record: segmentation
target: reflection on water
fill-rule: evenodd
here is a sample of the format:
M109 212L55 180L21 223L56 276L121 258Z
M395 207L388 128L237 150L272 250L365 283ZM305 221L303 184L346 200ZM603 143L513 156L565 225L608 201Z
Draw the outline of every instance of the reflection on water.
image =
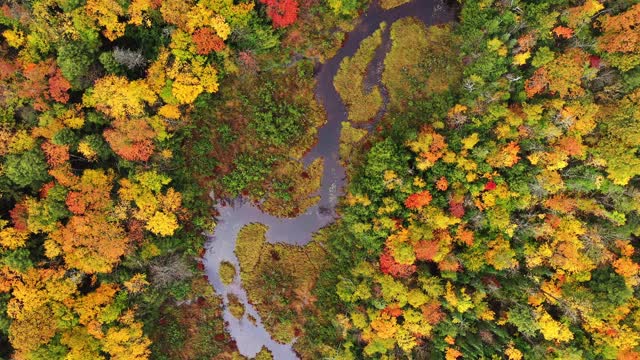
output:
M219 268L222 261L233 263L239 275L239 264L234 252L236 237L241 228L250 223L262 223L268 226L267 241L303 245L309 242L313 233L332 222L336 218L335 208L345 181L345 172L339 162L338 153L341 122L347 120L347 111L333 85L333 78L343 58L354 55L361 41L372 34L384 20L389 25L397 19L408 16L417 17L428 25L453 21L454 11L441 0L415 0L409 3L387 11L382 10L375 2L361 17L360 22L347 37L347 41L334 57L321 66L316 76L317 83L316 95L319 101L324 107L327 114L327 123L319 129L317 145L302 159L306 166L319 157L324 158L324 171L319 194L321 198L318 204L310 208L303 214L295 218L283 219L266 214L257 209L253 203L240 198L225 206L218 206L217 226L213 234L209 235L206 253L203 260L208 278L218 294L224 298L225 306L223 316L230 334L235 340L239 350L244 356L254 356L264 345L272 352L275 359L296 359L297 357L290 344L280 344L274 341L262 325L259 315L256 310L247 300L247 295L237 275L232 284L225 286L219 276ZM245 314L240 320L233 317L226 306L228 302L227 294L235 294L245 307ZM384 52L380 52L371 65L375 78L368 77L368 81L379 83L383 64ZM252 317L257 320L254 324L248 317ZM386 103L386 93L383 88L383 93Z

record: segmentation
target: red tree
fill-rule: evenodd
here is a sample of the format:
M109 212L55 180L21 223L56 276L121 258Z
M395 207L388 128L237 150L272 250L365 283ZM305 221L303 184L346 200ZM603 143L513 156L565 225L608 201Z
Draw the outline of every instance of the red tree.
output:
M279 28L288 26L294 23L297 19L298 12L299 8L299 3L295 0L259 0L263 3L267 5L267 14L271 19L273 23L273 28Z
M52 98L56 101L63 103L67 103L69 97L68 90L71 89L71 84L63 76L60 70L61 69L57 69L53 76L49 78L49 91Z
M489 191L496 189L497 185L492 179L485 184L484 190Z
M142 119L132 119L126 120L118 119L112 123L113 128L105 130L103 134L105 138L110 145L114 152L123 158L130 161L147 161L153 153L154 147L152 140L155 134L147 122Z
M405 201L405 206L410 209L419 209L427 205L432 201L432 197L429 191L425 190L424 191L410 195Z
M20 202L15 205L13 209L9 211L10 216L15 229L20 231L27 230L28 212L27 206L25 202Z
M397 263L387 249L380 257L380 269L383 273L388 274L394 277L408 277L416 271L416 265L408 265Z
M53 72L54 67L52 61L45 61L47 62L33 63L29 63L24 66L22 72L24 79L18 90L18 96L28 98L35 100L33 104L35 109L41 111L48 110L49 107L46 102L48 99L48 83L47 76Z
M461 218L463 217L465 213L464 204L461 202L457 202L452 199L449 202L449 210L452 216L456 217L457 218Z
M225 47L224 41L209 27L196 30L192 36L192 38L196 46L196 50L198 54L202 55L206 55L214 51L218 52L224 49Z

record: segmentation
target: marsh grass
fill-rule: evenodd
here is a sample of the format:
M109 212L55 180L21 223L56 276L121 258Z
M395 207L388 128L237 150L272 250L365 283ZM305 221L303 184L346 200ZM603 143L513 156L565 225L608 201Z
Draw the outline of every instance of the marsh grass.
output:
M264 326L276 341L286 343L292 340L302 330L306 320L303 313L314 309L315 297L310 293L313 287L321 269L326 263L326 254L317 236L304 247L277 243L273 244L266 241L265 235L268 228L262 224L248 224L239 231L235 252L240 263L240 275L250 301L259 313Z
M320 196L311 196L320 189L323 170L323 158L317 158L306 169L301 162L295 161L283 161L275 168L269 181L269 188L265 196L264 200L260 205L261 210L275 216L282 217L294 217L303 213L310 207L316 204L320 200Z
M386 23L381 23L380 28L376 30L373 34L363 40L354 56L344 58L341 63L337 73L334 78L334 85L348 110L348 120L358 122L366 122L372 119L383 105L382 95L378 86L374 86L370 92L365 92L364 85L364 81L369 63L373 60L376 50L383 43L383 33L386 27Z
M453 34L450 26L432 26L428 28L419 20L408 16L393 23L390 30L391 48L385 59L382 81L388 91L391 108L401 110L408 106L412 99L423 99L428 97L432 94L446 92L452 84L458 84L462 71L462 66L455 51L460 40Z
M412 0L380 0L380 5L383 9L388 10L397 7L406 3L410 2Z
M236 271L234 266L230 263L226 261L224 261L220 264L219 273L220 277L223 283L223 284L227 285L231 284L234 280L236 276Z
M238 319L240 319L244 316L245 312L245 308L243 304L235 294L229 293L228 295L227 293L228 304L229 310L234 317Z

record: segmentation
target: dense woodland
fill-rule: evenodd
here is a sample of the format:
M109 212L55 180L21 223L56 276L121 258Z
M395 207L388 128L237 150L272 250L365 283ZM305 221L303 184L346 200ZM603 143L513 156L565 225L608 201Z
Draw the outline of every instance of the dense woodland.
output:
M347 170L348 184L338 210L341 219L321 231L304 247L265 242L265 226L256 223L241 229L236 246L240 270L228 263L219 272L226 283L239 277L274 341L290 343L303 359L640 359L640 216L640 2L633 0L460 0L456 23L427 27L412 17L381 25L351 57L344 58L333 82L349 113L340 133L340 157ZM241 359L221 317L222 303L205 277L200 259L207 233L216 228L214 204L239 195L257 203L262 211L281 217L295 217L317 202L323 161L304 167L299 159L313 146L326 115L314 96L314 69L334 55L369 3L363 0L29 0L8 0L0 9L0 359ZM379 47L386 50L380 84L367 84L368 66ZM361 126L381 112L385 114L370 134ZM232 298L227 301L234 316L244 316L242 304ZM385 0L372 4L389 10L407 1ZM254 358L271 359L267 348Z
M464 1L458 23L451 28L414 29L418 25L402 20L390 26L392 46L385 60L383 82L390 94L390 107L364 155L351 157L352 178L341 209L342 217L329 236L330 267L317 284L317 318L306 325L308 335L297 348L309 358L349 358L636 359L640 358L639 247L640 163L640 4L634 1ZM410 59L418 65L411 68L401 62ZM426 56L419 56L423 47L432 47ZM399 66L409 70L393 71Z
M0 172L0 358L37 359L192 359L237 354L220 316L221 301L203 276L199 260L206 233L214 227L209 192L212 188L219 199L242 194L260 199L269 194L264 208L283 217L303 210L312 199L307 198L317 181L295 162L310 145L324 116L313 98L313 61L332 56L361 4L357 2L333 3L308 2L301 5L295 0L257 2L156 0L45 0L5 2L0 8L0 152L2 166Z

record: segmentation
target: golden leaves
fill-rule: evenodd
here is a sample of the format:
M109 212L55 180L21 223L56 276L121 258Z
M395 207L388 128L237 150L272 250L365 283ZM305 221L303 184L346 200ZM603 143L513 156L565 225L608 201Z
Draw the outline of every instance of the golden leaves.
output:
M570 330L567 325L564 324L553 319L546 311L539 307L537 312L538 318L537 320L540 327L540 331L546 340L554 340L560 342L566 342L573 339L573 334Z
M497 270L512 269L518 267L518 261L515 259L516 253L511 247L509 241L501 237L499 237L487 243L489 248L485 256L487 263L493 266Z
M182 201L182 195L173 188L168 188L163 195L162 190L163 186L169 183L171 179L154 171L141 173L136 175L134 181L127 179L120 180L121 187L119 191L120 198L126 203L133 201L137 209L133 211L133 217L140 220L146 221L145 228L155 234L162 236L171 236L179 226L175 212L179 211Z
M124 35L125 29L125 22L119 22L118 18L125 15L125 11L119 2L107 0L87 0L87 3L85 7L86 13L101 26L104 27L103 33L107 39L112 41Z
M126 280L123 284L127 290L132 293L138 293L144 290L149 284L149 283L146 279L146 274L136 273L132 278L127 281Z
M474 133L462 139L463 149L471 150L479 141L479 135L478 133Z
M29 238L29 232L17 230L15 227L5 227L8 221L0 220L0 246L6 249L13 250L24 246Z
M147 221L146 228L153 233L162 236L167 236L172 235L179 226L177 221L177 217L172 213L167 213L159 211L156 211L154 215Z
M512 141L506 145L502 147L496 152L494 154L487 158L487 163L493 167L499 168L504 167L511 167L517 163L520 159L519 155L520 147L516 142Z
M156 100L156 96L146 83L141 80L130 81L123 77L112 75L98 79L95 83L94 88L83 96L83 103L87 106L95 107L98 110L111 117L119 119L144 115L144 108L145 104L152 103Z
M425 170L433 166L438 159L442 158L445 152L447 145L443 136L436 133L434 129L430 127L423 127L419 133L416 140L410 141L406 144L414 153L418 154L416 161L416 165L419 170Z
M128 326L116 328L112 327L108 330L103 343L104 350L111 355L111 359L116 360L141 360L148 359L150 352L149 347L152 343L144 334L142 328L142 323L134 322Z

